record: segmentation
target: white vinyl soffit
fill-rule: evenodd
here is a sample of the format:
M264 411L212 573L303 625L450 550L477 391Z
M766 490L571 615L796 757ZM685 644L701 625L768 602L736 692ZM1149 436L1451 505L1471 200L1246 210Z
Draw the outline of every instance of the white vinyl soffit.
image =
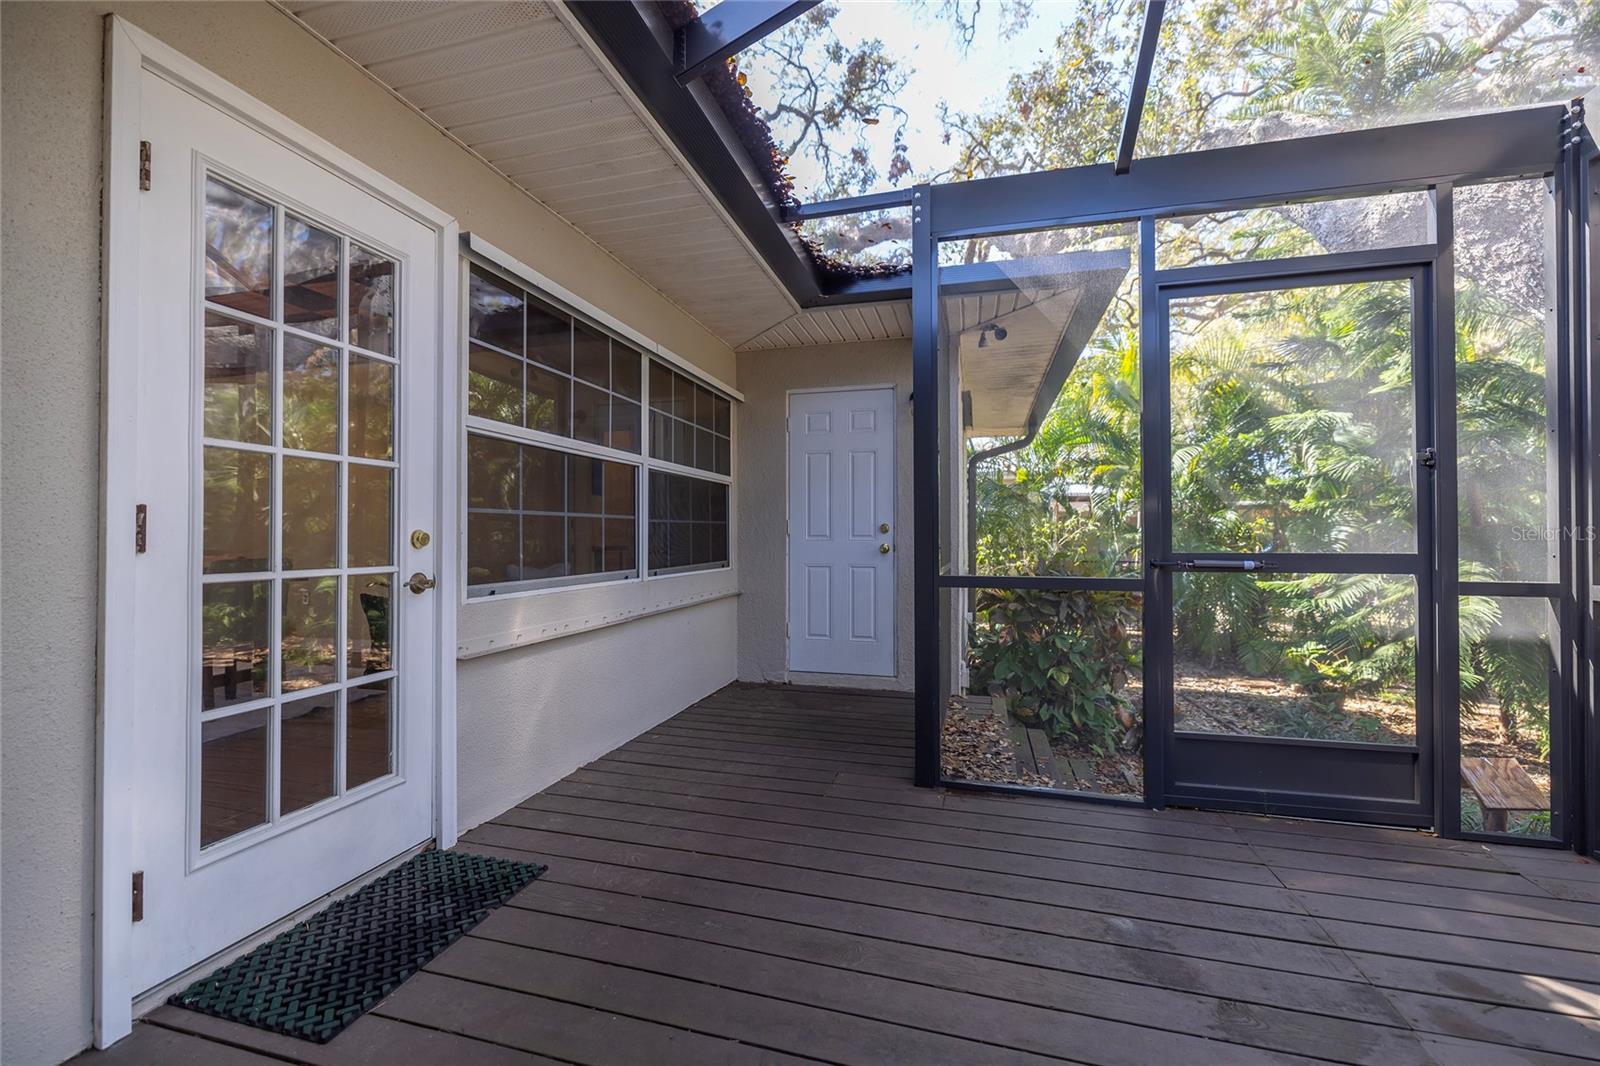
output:
M393 2L327 3L281 0L280 7L516 184L561 216L730 345L737 347L796 317L795 306L700 185L680 165L639 104L620 91L605 68L552 5L541 3L463 2L441 4ZM870 331L855 339L872 339L882 331Z

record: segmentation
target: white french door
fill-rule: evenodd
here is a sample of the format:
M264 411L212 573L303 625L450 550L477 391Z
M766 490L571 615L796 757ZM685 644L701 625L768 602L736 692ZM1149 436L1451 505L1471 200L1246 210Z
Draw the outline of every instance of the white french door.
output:
M385 201L148 70L141 75L141 130L153 145L150 188L139 195L139 343L136 429L138 494L146 530L134 571L137 658L132 863L143 879L142 918L132 926L131 986L147 990L432 836L439 592L409 577L437 575L438 456L438 233Z
M789 398L788 527L789 667L790 671L879 676L895 675L895 487L895 402L892 388L793 393Z

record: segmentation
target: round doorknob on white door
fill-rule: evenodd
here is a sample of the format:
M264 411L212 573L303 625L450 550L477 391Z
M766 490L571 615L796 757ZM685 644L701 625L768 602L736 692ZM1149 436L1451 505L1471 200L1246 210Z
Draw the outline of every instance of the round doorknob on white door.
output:
M888 554L891 550L890 544L885 543L881 543L879 549L880 554Z
M437 581L418 571L411 576L405 585L415 594L420 594L435 587Z

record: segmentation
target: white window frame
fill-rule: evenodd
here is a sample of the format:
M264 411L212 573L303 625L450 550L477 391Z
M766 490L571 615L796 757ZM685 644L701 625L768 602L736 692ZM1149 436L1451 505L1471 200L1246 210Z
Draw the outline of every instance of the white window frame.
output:
M653 443L653 420L656 413L650 404L648 385L652 361L647 357L645 370L646 382L644 422L644 445L646 456L645 476L655 472L721 484L728 488L727 511L724 524L728 526L727 558L719 562L692 564L654 568L649 558L648 524L655 519L648 511L642 516L646 524L645 553L640 559L644 574L653 578L669 577L692 572L731 568L734 548L732 537L733 502L732 465L734 433L732 404L730 410L728 441L730 456L729 475L654 457L650 454ZM662 360L658 360L665 369L698 383L701 379ZM676 415L666 414L670 421L683 422L695 430L693 422Z
M590 630L737 594L736 502L738 409L745 397L736 389L476 235L466 232L461 236L458 408L458 582L461 619L457 658L467 659ZM468 303L471 266L487 269L542 301L640 352L640 451L635 453L465 413L470 349ZM567 576L474 586L469 595L467 583L468 433L626 464L637 468L635 569L619 573ZM683 568L657 574L649 573L649 477L652 470L700 478L728 485L728 559L725 564ZM654 359L730 401L730 471L726 476L650 456L649 371Z

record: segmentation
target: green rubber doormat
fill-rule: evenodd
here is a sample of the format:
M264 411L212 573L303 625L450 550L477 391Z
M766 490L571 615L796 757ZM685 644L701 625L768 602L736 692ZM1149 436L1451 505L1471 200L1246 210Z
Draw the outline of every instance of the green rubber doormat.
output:
M327 1042L542 873L547 867L492 857L433 850L421 854L168 999L173 1005L265 1030L320 1043Z

